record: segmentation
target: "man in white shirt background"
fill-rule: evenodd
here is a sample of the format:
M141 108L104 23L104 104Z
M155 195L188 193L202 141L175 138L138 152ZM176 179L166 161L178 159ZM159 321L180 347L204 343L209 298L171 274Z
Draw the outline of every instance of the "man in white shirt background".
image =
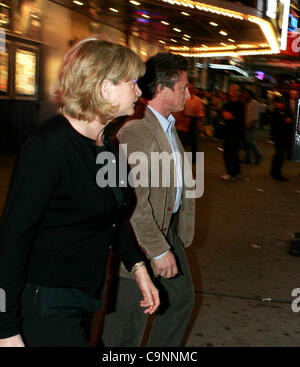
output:
M242 99L244 103L245 109L245 125L246 147L246 155L243 163L249 164L252 163L252 154L254 159L253 163L257 165L261 162L262 156L256 143L256 133L257 125L259 118L259 105L257 101L253 92L249 89L245 89L242 94Z

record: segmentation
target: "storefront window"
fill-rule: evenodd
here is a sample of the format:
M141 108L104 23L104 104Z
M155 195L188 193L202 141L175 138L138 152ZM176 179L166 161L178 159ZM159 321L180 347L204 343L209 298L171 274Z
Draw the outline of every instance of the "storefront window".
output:
M9 69L8 71L9 63L9 53L4 51L0 51L0 94L1 96L5 95L4 96L8 94L8 79L9 73L8 75Z
M11 1L9 0L4 0L0 1L0 27L5 28L10 28L11 26Z
M36 75L37 55L35 51L28 50L20 48L16 50L15 58L16 56L15 67L16 65L15 78L15 94L19 96L36 96Z
M17 6L14 12L14 24L13 28L14 32L19 33L17 34L25 35L33 39L40 39L41 35L43 10L44 4L44 0L17 0Z

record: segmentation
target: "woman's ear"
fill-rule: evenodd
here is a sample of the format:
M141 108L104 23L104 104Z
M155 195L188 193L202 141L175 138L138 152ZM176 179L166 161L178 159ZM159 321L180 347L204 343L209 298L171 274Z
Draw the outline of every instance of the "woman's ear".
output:
M106 79L103 80L101 87L101 94L104 99L108 102L111 102L112 98L112 94L114 85L113 84L110 80Z

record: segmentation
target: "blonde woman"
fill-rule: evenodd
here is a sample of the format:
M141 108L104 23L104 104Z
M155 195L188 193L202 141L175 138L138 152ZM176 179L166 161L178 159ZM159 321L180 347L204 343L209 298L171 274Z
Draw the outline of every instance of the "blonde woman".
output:
M88 346L90 326L93 313L101 308L107 260L111 249L123 260L128 271L133 271L144 299L139 302L145 313L153 313L159 305L159 297L143 262L143 255L131 237L124 218L127 206L127 197L125 188L104 186L95 179L100 166L96 164L96 157L101 153L114 154L113 164L118 168L118 161L113 144L105 134L104 128L109 121L119 116L133 114L135 103L141 92L135 81L144 73L144 65L135 53L123 46L102 41L95 36L79 41L66 55L61 69L59 86L56 92L59 114L39 128L24 144L15 171L0 228L0 286L6 293L6 312L0 314L0 346Z

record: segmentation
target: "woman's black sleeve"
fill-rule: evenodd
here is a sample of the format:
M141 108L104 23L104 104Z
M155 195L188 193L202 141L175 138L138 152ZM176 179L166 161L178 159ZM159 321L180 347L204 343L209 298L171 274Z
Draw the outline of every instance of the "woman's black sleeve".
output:
M0 288L4 290L6 300L5 304L6 308L6 312L0 312L0 338L5 338L18 334L20 330L20 319L18 315L20 302L20 296L24 285L26 273L26 266L35 236L41 219L59 179L58 166L53 154L49 152L49 148L42 138L34 134L23 146L20 156L16 165L2 218L0 229Z
M113 246L113 250L116 255L122 260L127 270L129 271L132 269L133 265L140 261L144 261L146 258L143 252L142 252L129 228L130 224L128 224L124 219L120 225L118 235L115 242Z

